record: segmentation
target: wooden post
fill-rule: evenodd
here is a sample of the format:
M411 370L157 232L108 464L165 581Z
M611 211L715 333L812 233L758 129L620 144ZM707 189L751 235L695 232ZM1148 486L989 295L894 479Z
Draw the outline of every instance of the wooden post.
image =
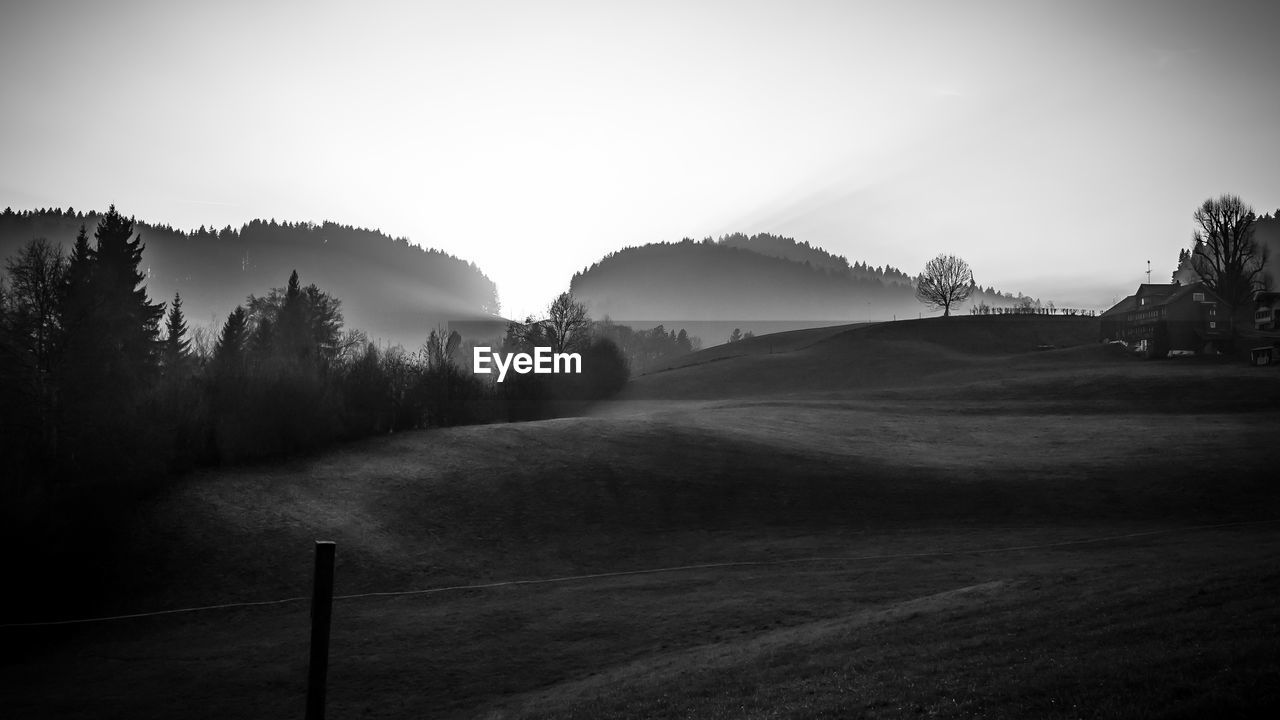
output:
M334 577L334 563L336 544L331 541L315 541L315 563L311 618L310 654L306 706L306 720L323 720L325 713L325 699Z

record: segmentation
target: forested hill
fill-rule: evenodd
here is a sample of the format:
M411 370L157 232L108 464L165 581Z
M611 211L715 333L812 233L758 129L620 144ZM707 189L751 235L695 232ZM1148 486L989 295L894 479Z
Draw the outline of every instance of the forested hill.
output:
M912 277L891 266L873 267L861 262L851 263L843 256L833 255L824 249L805 242L798 242L791 238L767 234L747 235L740 233L720 237L717 242L722 245L748 250L764 255L805 263L820 269L826 269L864 279L877 279L884 283L913 284Z
M594 316L626 320L845 321L913 317L927 310L915 298L911 277L896 268L853 264L818 247L777 236L732 234L722 238L629 247L611 254L573 277L570 290L588 305ZM971 302L1000 306L1016 304L1019 298L980 287ZM969 312L967 303L957 311Z
M380 339L417 349L430 330L449 321L496 315L499 309L496 286L476 265L443 252L411 245L405 238L392 238L381 232L335 224L289 223L255 220L239 228L201 229L187 232L138 220L134 225L144 244L143 269L147 273L146 288L151 300L168 302L180 291L186 316L193 328L224 322L228 313L251 293L262 296L270 287L283 287L295 268L304 284L313 283L340 300L346 327L367 331L371 339ZM15 212L8 208L0 216L0 255L10 259L30 239L41 236L69 251L82 223L92 238L100 213L51 210Z

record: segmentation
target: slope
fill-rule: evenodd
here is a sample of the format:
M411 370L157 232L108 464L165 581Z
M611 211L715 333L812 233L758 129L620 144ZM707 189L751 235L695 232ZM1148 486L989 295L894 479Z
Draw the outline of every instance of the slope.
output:
M1264 707L1275 695L1250 691L1278 660L1263 628L1275 628L1275 569L1265 570L1280 539L1269 525L1190 531L1189 526L1276 518L1280 505L1272 473L1280 381L1253 368L1215 362L1139 362L1088 344L1037 353L1028 343L1075 332L1054 318L1028 325L904 323L756 339L745 354L650 375L592 417L401 434L286 463L190 476L148 507L120 547L109 612L305 596L311 539L338 541L338 594L416 590L524 579L564 581L344 600L337 604L330 694L334 716L648 717L891 714L899 707L941 713L1054 716L1059 699L1122 714L1176 697L1174 707ZM20 635L9 645L23 660L6 666L0 697L13 716L280 716L297 708L305 651L305 602ZM1247 412L1196 388L1247 388L1264 403ZM1161 405L1169 392L1200 400L1173 413ZM1199 653L1174 653L1149 637L1175 637ZM825 363L857 371L825 376L832 389L813 380ZM1204 680L1203 659L1235 670ZM674 567L680 570L591 578L577 576Z
M1004 356L1024 354L1045 346L1070 347L1097 344L1097 319L1079 317L1011 316L968 316L814 329L769 335L711 348L683 357L667 371L638 378L625 390L624 399L708 398L803 392L832 392L936 383L955 377L975 378L998 371Z

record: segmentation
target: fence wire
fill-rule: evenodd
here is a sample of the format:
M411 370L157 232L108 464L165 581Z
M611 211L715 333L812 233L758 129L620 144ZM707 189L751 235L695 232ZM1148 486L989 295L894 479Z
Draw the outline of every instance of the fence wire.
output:
M484 590L505 587L569 583L621 577L672 573L700 570L774 566L813 563L846 563L1015 552L1094 544L1144 537L1204 530L1277 523L1280 519L1269 519L1189 526L1051 542L986 548L849 556L821 556L764 560L748 560L707 563L528 579L521 579L407 590L358 593L333 596L334 601L437 594L473 590ZM162 616L231 609L282 605L310 601L309 595L272 600L229 603L87 618L0 624L0 629L44 627L89 624Z

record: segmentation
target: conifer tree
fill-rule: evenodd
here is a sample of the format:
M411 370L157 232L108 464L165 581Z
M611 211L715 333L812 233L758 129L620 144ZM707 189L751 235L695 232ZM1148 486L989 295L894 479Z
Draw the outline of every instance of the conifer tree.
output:
M59 368L61 437L68 472L77 476L90 470L108 480L122 474L142 475L142 465L162 460L149 445L155 439L148 426L150 414L144 411L159 366L159 322L164 311L163 304L150 303L142 283L146 275L139 269L144 248L140 237L134 237L133 224L112 206L101 219L95 233L96 247L90 250L84 232L78 236L69 264L63 302L65 333Z
M90 250L83 226L73 249L67 273L63 315L67 328L68 360L82 380L92 384L111 381L113 387L131 393L139 388L157 366L159 324L164 305L150 302L141 284L145 277L139 268L144 247L140 237L133 238L133 221L121 216L113 205L102 218L95 233L97 247Z
M247 314L242 306L237 306L230 314L224 325L214 351L214 359L220 373L225 373L239 368L243 362L244 351L248 338L248 329Z
M303 360L308 358L311 349L308 335L306 297L301 288L297 270L292 270L284 295L284 302L279 315L279 323L276 329L281 349L285 357L291 360Z
M186 337L188 329L182 310L181 298L179 293L175 293L174 299L169 309L166 319L166 329L167 333L164 345L164 364L167 371L172 372L181 367L189 357L190 339Z
M63 280L60 313L64 328L73 333L87 320L90 311L94 304L90 295L89 281L93 252L89 245L88 236L84 225L82 224L76 237Z
M284 288L273 288L266 296L249 295L247 311L248 324L252 329L249 354L259 361L272 358L288 363L318 367L333 359L341 349L342 315L339 301L313 284L303 287L295 270Z
M95 319L102 323L103 329L110 331L113 360L119 361L126 375L140 376L155 368L157 358L159 323L164 311L163 303L151 303L142 284L146 276L140 269L144 247L140 236L134 237L132 220L124 218L112 205L100 222L95 234L97 245L94 255L95 263L90 281L100 305L96 308Z

